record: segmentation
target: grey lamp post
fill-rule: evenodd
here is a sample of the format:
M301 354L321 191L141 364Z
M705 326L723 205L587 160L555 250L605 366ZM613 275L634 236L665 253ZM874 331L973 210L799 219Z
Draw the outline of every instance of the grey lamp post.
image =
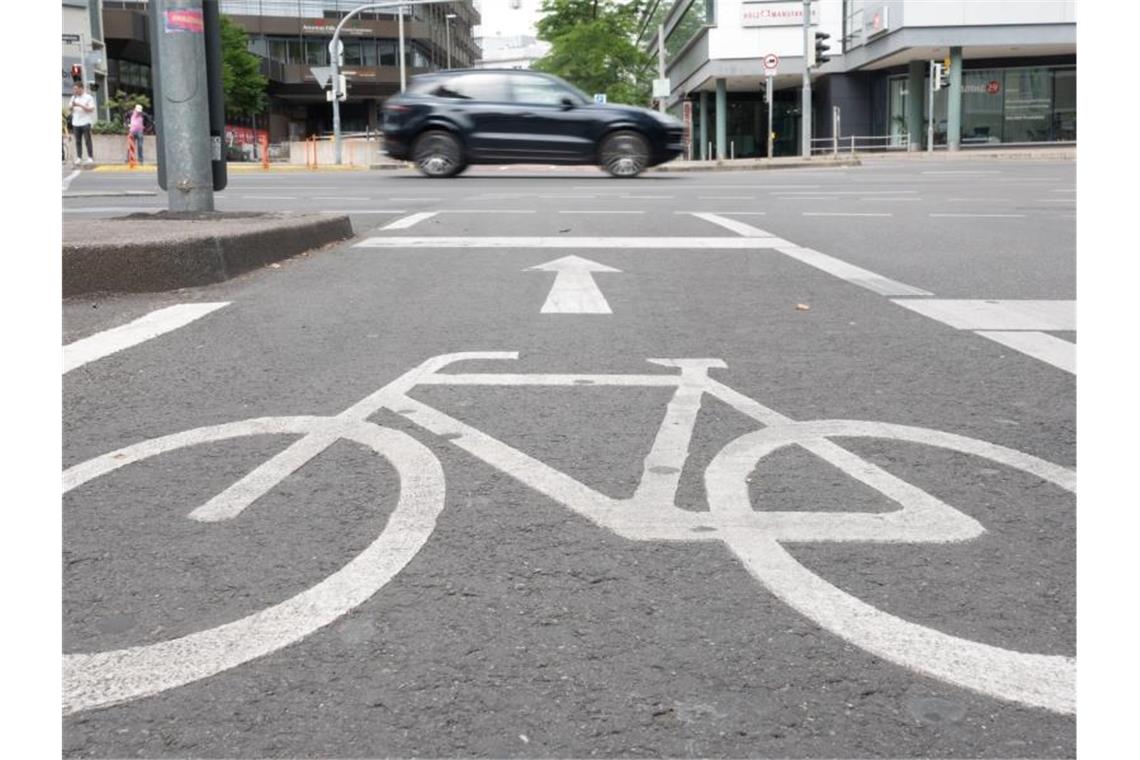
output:
M401 93L405 87L403 24L403 11L406 6L424 5L449 1L447 0L406 0L402 2L389 1L363 4L351 10L343 17L335 28L330 46L330 52L337 50L341 31L349 19L364 10L399 7L399 32L400 42L399 46L401 81ZM341 142L341 129L339 105L339 77L340 73L338 55L331 53L332 84L334 96L332 101L333 113L335 163L339 165L342 159Z
M446 38L447 44L447 68L452 69L451 49L450 26L451 20L457 17L457 14L452 13L448 13L445 17Z

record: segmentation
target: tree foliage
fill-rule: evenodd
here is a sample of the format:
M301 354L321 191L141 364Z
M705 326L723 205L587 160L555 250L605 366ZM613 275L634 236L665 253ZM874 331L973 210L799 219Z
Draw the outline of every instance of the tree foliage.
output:
M223 84L226 112L231 115L240 116L249 116L264 112L268 102L266 91L268 81L260 72L260 57L248 51L248 44L246 32L224 15L221 18L221 32L223 68Z
M605 93L609 102L644 105L649 102L653 74L653 59L636 45L635 38L638 21L644 6L643 0L545 0L542 7L543 15L536 25L539 38L552 44L549 52L533 64L534 69L560 76L589 94Z

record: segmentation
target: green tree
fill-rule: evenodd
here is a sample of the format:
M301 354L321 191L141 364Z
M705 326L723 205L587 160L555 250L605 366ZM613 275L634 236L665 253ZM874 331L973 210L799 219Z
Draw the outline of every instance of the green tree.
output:
M268 102L266 91L268 81L260 72L260 57L248 51L248 42L246 32L225 16L221 16L221 32L223 67L223 83L226 111L228 115L249 116L264 112Z
M644 0L545 0L542 7L543 15L537 24L539 38L550 43L551 47L547 54L533 64L534 69L562 77L587 93L605 93L609 102L644 105L649 102L654 63L651 57L636 45L635 37L638 21L644 6Z

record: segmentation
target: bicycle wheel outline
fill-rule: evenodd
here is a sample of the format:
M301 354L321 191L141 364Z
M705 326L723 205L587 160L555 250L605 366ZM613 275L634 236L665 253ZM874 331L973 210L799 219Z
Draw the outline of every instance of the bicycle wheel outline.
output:
M1025 653L954 636L889 614L848 593L802 564L782 545L780 536L735 524L719 530L718 535L759 583L792 609L839 638L879 658L936 679L995 698L1070 715L1075 712L1076 657ZM849 420L817 420L776 425L739 436L721 449L705 470L706 483L714 476L732 480L732 489L709 490L710 513L738 514L743 507L752 511L746 478L764 457L783 447L838 437L878 438L928 445L986 459L1035 476L1075 494L1075 472L1029 454L977 439L932 429L886 423ZM797 542L854 542L842 536L832 537L796 538ZM867 515L872 519L888 519L891 513ZM906 538L887 539L883 542L914 543ZM731 500L713 507L714 498ZM951 535L943 543L962 540ZM871 542L862 536L858 542Z
M355 441L386 459L398 472L400 487L396 504L377 538L334 573L286 600L233 621L169 640L117 650L64 655L63 714L126 702L195 682L289 646L332 622L370 598L404 568L426 543L444 506L445 480L441 463L427 447L406 433L363 421L307 416L289 417L267 417L198 428L134 444L75 465L64 472L64 493L123 466L189 446L255 435L326 433L334 429L340 438Z

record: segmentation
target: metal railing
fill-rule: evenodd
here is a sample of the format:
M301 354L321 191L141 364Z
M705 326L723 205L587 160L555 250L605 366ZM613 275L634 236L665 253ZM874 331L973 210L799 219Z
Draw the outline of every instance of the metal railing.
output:
M811 139L811 149L812 155L837 155L841 153L852 155L858 152L870 152L907 151L910 147L909 134L904 133L899 135L856 136L856 135L815 138Z

